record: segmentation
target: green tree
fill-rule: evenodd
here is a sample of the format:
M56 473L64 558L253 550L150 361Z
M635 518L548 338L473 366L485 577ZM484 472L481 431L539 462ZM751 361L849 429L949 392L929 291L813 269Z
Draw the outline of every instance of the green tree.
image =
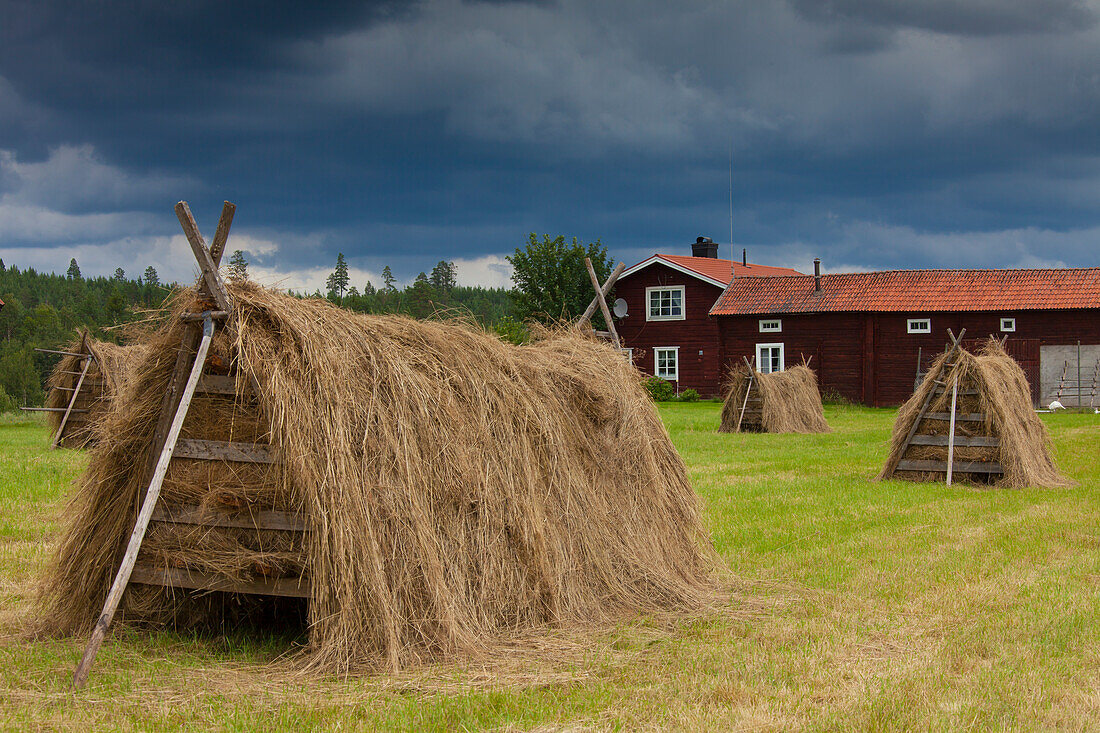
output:
M248 267L248 263L242 250L236 249L232 254L229 260L228 271L228 276L231 281L236 282L242 282L248 279L247 271Z
M158 274L155 268L151 265L146 268L144 275L144 281L146 285L157 287L160 283Z
M347 290L349 281L348 267L343 253L338 253L336 264L333 273L327 278L326 283L329 297L341 302L344 294Z
M123 268L117 267L112 278L112 279L116 281L125 281L125 272Z
M567 245L564 236L552 238L544 234L541 240L532 232L524 249L518 248L507 259L513 266L512 280L515 287L509 292L514 308L514 316L523 321L532 319L547 323L576 317L582 314L595 294L584 261L586 257L591 259L598 278L603 282L610 274L612 267L606 248L598 241L584 245L575 238Z
M387 264L382 271L382 277L384 285L384 290L394 292L397 290L396 285L396 279L394 276L390 267Z
M66 275L69 279L76 280L81 279L81 272L79 267L75 258L71 258L69 266Z
M444 261L440 261L433 269L429 278L430 283L439 293L450 293L457 284L457 268L453 262Z
M438 296L424 272L420 272L412 284L406 288L406 303L409 314L418 319L422 319L431 315L435 309L434 301Z

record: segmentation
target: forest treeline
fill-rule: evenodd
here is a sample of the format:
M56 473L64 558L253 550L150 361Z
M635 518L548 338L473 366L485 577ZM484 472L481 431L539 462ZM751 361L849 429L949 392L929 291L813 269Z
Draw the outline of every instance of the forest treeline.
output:
M83 277L74 259L65 274L45 273L0 262L0 299L5 304L0 311L0 411L11 411L22 405L35 406L43 404L45 382L59 357L35 351L35 347L56 349L72 341L86 327L93 338L120 343L122 339L121 326L149 316L149 311L160 308L180 284L162 284L152 266L136 279L128 278L120 267L112 277ZM295 293L300 297L325 297L343 307L366 313L403 313L422 319L440 311L473 318L488 328L495 328L509 339L523 330L511 317L511 300L506 289L462 286L456 285L454 263L439 263L430 277L422 272L408 287L399 288L388 267L384 271L385 280L379 288L371 283L361 283L361 290L346 280L347 268L341 255L326 293ZM247 277L247 264L236 251L228 269L230 277Z

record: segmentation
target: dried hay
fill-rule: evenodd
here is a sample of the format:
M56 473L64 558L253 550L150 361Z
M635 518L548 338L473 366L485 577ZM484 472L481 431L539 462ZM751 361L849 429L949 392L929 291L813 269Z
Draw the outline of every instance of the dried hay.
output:
M960 348L953 357L955 366L948 366L946 352L938 357L913 395L899 410L893 429L890 454L878 479L897 478L924 481L942 481L945 472L898 471L897 466L902 458L947 461L947 446L912 445L903 451L905 441L928 395L941 384L948 386L943 393L932 398L927 413L950 413L952 386L958 378L956 414L979 413L985 415L982 422L956 421L956 435L997 437L1000 443L998 447L955 446L954 461L1000 462L1004 475L994 484L1004 487L1070 487L1076 483L1062 475L1056 467L1045 427L1033 408L1029 386L1024 372L997 339L990 338L976 355ZM950 435L950 421L924 419L917 434L930 435ZM954 472L953 480L978 484L991 483L991 474ZM962 394L967 390L976 390L976 395Z
M270 467L176 459L169 469L163 501L199 504L209 510L270 508L305 514L312 526L300 548L273 533L151 529L141 562L190 567L234 577L305 572L310 587L308 667L332 671L403 667L453 654L491 650L544 626L588 629L637 613L685 613L702 609L715 598L717 564L683 465L636 374L612 349L573 333L556 333L528 346L515 347L469 325L352 314L319 300L300 300L245 284L232 286L235 330L215 336L212 363L232 364L239 392L256 380L258 395L197 399L185 424L184 435L271 443L282 462ZM62 633L87 632L98 615L133 526L151 457L150 441L184 328L175 317L151 339L152 354L108 416L101 441L66 510L64 535L42 586L47 630ZM128 591L121 611L129 621L217 625L258 598L226 593L190 593L135 585ZM173 307L191 311L195 294L188 290Z
M740 425L740 432L799 433L826 433L831 431L824 417L822 404L815 372L803 363L784 371L765 374L754 370L755 376L748 406ZM723 407L719 432L738 432L738 424L745 401L745 393L749 383L749 368L743 364L731 369L728 380L729 385Z
M96 440L95 430L107 413L113 400L122 390L139 362L149 354L148 349L143 345L121 346L108 342L98 341L84 336L67 345L64 350L73 353L91 353L94 359L88 370L74 409L84 409L88 412L71 414L63 438L63 446L71 448L87 447ZM64 410L69 404L83 367L83 357L63 355L46 383L48 390L45 407ZM46 414L53 435L59 429L64 412L51 411Z

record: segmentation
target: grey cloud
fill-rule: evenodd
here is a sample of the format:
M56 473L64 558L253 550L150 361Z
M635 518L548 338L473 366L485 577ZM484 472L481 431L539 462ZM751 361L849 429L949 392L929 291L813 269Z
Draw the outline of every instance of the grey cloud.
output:
M1086 0L789 0L800 13L813 20L840 23L858 22L895 29L921 29L947 34L971 36L1073 31L1096 24L1096 11Z

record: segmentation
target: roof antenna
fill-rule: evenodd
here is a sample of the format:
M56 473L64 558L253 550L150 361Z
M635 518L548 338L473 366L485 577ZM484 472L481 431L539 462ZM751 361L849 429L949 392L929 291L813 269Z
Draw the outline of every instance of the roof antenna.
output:
M729 184L729 209L730 231L731 261L731 271L735 257L733 227L732 185L733 142L731 137L730 141Z

